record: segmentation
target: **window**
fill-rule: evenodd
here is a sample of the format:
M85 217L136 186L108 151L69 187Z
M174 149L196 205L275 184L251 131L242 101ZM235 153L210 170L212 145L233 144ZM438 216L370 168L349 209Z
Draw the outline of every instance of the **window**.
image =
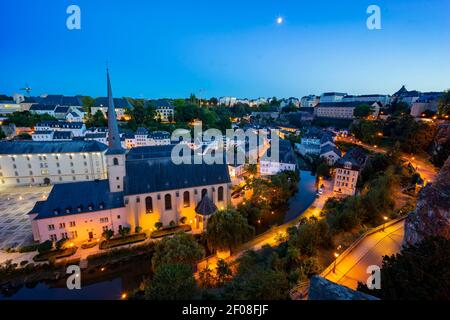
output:
M61 238L64 239L68 239L68 235L65 231L64 233L61 233Z
M50 237L50 241L54 242L57 241L57 237L56 234L51 234Z
M55 229L55 226L53 224L49 224L51 225L48 225L48 230L50 231Z
M206 189L202 189L201 194L201 198L203 199L205 195L206 197L207 193L207 189L205 188Z
M70 223L69 221L69 226L71 227L75 227L76 223L75 225L75 221L71 221Z
M105 218L100 218L100 223L107 223L108 221L108 217L103 217Z
M224 189L221 185L218 189L218 201L223 201L224 199Z
M183 199L184 207L190 207L190 196L189 191L185 191L183 194Z
M64 229L65 227L65 223L60 223L59 227L60 229Z
M171 210L172 208L171 196L170 194L166 194L164 197L165 205L165 210Z
M118 158L113 158L113 165L119 165L119 163Z
M78 238L77 237L77 231L73 231L71 232L70 233L72 239Z
M146 213L148 214L153 212L153 210L152 197L149 196L145 198Z
M103 226L102 229L103 231L107 231L108 230L108 226Z

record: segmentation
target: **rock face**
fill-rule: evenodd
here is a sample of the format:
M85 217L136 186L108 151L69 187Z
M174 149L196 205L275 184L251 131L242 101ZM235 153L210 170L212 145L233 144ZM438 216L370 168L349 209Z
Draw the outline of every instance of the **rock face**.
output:
M426 186L420 193L415 210L408 216L405 222L405 234L404 239L406 244L414 244L420 241L427 236L442 236L448 238L450 237L450 156L440 171L435 182Z
M350 288L334 283L322 277L318 276L313 276L310 280L310 284L308 294L308 300L379 300L379 299L370 295L350 289Z

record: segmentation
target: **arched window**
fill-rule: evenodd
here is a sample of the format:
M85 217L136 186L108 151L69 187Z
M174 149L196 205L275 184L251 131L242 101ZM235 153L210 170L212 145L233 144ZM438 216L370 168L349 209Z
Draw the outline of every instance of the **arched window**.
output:
M172 208L171 196L170 194L166 194L164 198L165 202L165 210L171 210Z
M113 165L119 165L119 161L118 158L113 158Z
M203 199L205 195L206 197L207 193L207 189L205 188L206 189L202 189L201 194L201 198Z
M221 185L218 189L218 201L223 201L224 199L224 189Z
M183 194L183 201L184 207L190 207L190 195L189 191L185 191Z
M153 208L152 197L149 196L145 198L146 213L149 214L153 212Z

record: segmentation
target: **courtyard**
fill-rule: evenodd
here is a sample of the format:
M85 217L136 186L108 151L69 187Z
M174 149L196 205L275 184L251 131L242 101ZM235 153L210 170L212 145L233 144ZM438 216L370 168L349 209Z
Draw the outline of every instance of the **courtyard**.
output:
M51 190L51 187L46 187L35 186L31 187L16 187L0 188L0 249L17 248L28 245L33 244L32 230L27 213L31 210L36 202L45 199Z

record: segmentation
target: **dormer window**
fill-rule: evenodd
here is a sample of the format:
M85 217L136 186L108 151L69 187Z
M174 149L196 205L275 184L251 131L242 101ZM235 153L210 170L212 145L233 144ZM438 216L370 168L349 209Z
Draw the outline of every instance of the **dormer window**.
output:
M88 210L91 211L93 210L93 204L89 204L88 206Z
M68 214L71 212L71 208L66 208L65 212Z
M60 209L55 209L54 212L55 215L58 215L60 211Z

